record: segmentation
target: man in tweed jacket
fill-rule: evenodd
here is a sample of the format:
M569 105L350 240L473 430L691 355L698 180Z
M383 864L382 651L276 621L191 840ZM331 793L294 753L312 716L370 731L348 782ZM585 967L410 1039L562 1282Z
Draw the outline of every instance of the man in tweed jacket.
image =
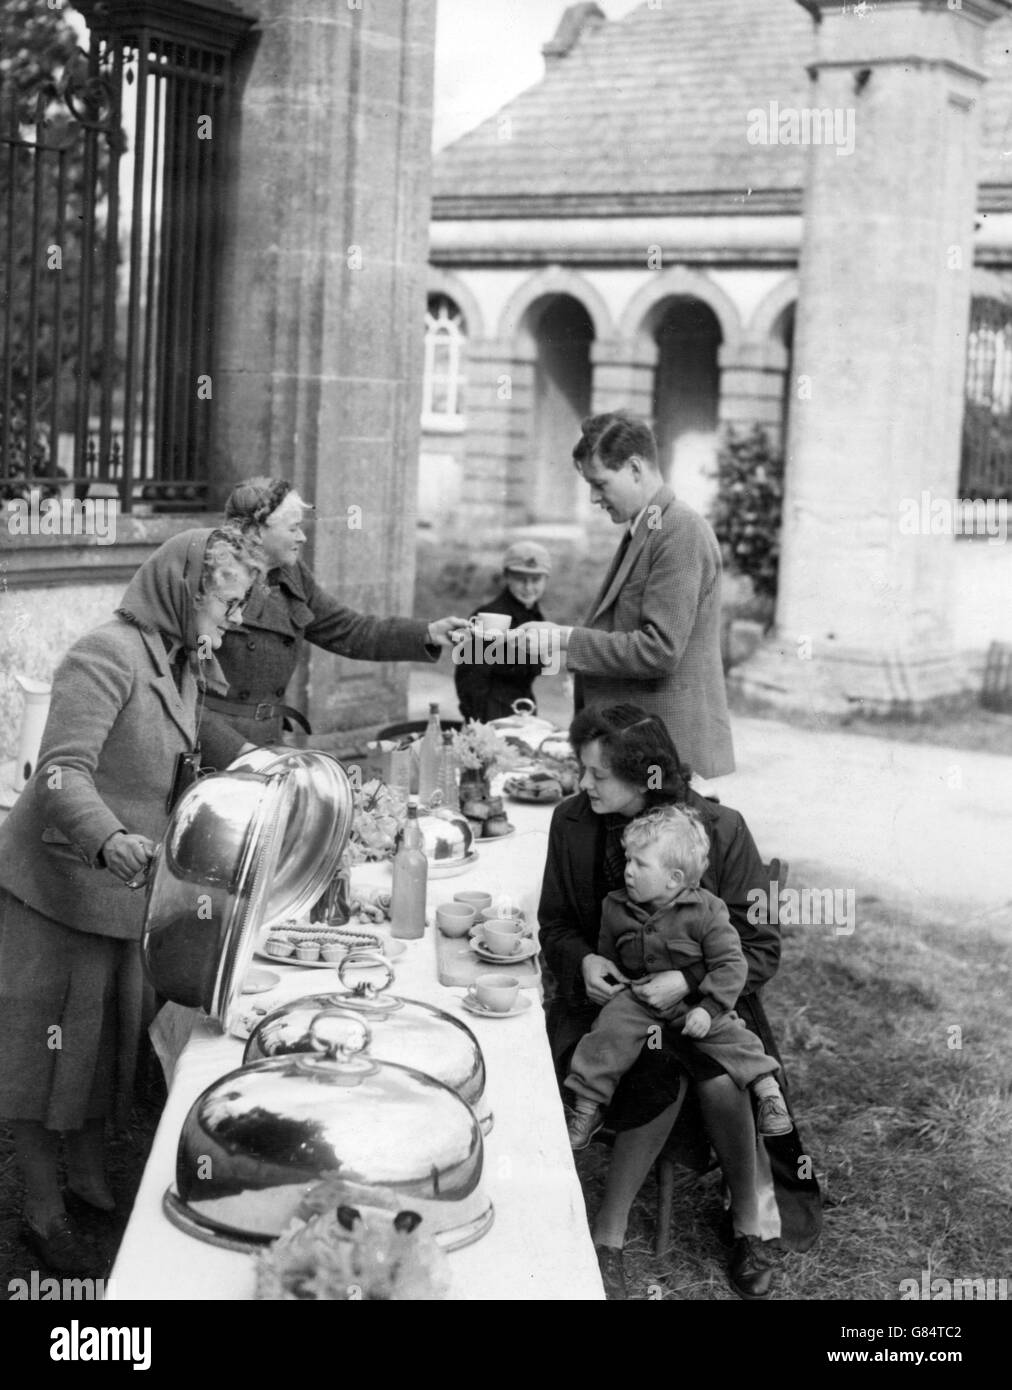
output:
M563 647L574 679L576 711L586 705L631 701L664 720L682 758L703 778L718 777L735 769L720 649L722 555L709 523L665 486L658 467L656 442L648 424L622 411L587 417L572 456L590 490L592 501L624 528L623 538L582 626L561 629L545 623Z

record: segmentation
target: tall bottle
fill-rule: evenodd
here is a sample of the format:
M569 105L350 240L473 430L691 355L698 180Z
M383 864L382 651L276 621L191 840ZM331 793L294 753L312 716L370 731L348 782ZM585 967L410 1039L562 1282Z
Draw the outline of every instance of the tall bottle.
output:
M393 861L393 879L390 914L392 937L408 939L420 937L424 934L428 860L422 847L422 834L418 823L419 797L411 796L408 801L407 820L401 842Z
M442 804L452 810L459 810L459 799L457 779L456 758L453 746L453 734L448 729L443 735L438 783L438 788L442 795Z
M428 724L422 739L419 754L419 774L418 797L423 806L427 806L430 799L438 784L439 767L442 736L438 702L431 702Z

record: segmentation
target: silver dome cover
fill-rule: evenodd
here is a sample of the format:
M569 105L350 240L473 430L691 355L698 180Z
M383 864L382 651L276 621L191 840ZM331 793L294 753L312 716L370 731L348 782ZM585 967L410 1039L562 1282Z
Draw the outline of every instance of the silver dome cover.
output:
M492 1115L484 1096L486 1076L482 1049L472 1030L461 1021L431 1004L378 991L367 981L344 993L327 992L303 996L279 1005L256 1025L247 1041L243 1059L244 1065L270 1058L314 1051L312 1027L315 1018L326 1009L338 1009L362 1018L371 1032L370 1055L375 1059L408 1066L428 1074L453 1089L476 1112L485 1135L492 1129ZM365 952L353 952L342 962L339 973L343 984L346 970L376 959Z
M428 1230L444 1248L453 1249L477 1239L491 1226L494 1209L480 1187L484 1150L480 1126L471 1108L448 1086L418 1070L365 1056L370 1030L360 1018L332 1009L318 1012L311 1024L313 1052L274 1057L232 1071L207 1088L193 1104L182 1129L177 1156L176 1189L165 1194L165 1213L189 1234L230 1248L251 1249L278 1237L321 1183L338 1179L362 1187L387 1189L422 1216Z
M179 1004L201 1007L227 1030L237 1017L241 984L257 941L271 924L302 912L323 890L334 873L351 830L352 790L343 769L329 755L300 753L292 757L272 759L271 771L229 770L202 778L184 793L174 809L148 874L146 913L141 945L144 968L160 996Z

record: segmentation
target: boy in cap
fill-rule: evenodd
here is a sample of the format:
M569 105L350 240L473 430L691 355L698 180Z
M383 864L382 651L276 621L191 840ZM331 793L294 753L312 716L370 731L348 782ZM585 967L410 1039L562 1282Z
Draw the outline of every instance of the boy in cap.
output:
M501 659L486 661L482 658L493 650L487 633L485 642L478 639L461 652L461 661L454 652L456 690L462 719L485 722L512 714L514 701L524 697L536 705L532 684L544 668L540 661L513 648L508 661L502 661L502 643L498 649ZM539 603L551 572L551 559L545 547L533 541L518 541L509 546L503 560L503 587L496 597L483 604L471 617L481 612L509 615L512 629L531 621L544 621Z

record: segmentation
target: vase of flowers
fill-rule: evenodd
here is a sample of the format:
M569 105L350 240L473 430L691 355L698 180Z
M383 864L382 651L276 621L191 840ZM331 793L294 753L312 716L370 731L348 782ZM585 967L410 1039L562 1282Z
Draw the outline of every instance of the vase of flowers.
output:
M475 721L468 721L453 737L453 745L459 771L459 798L461 811L468 819L476 836L481 837L503 832L506 823L500 798L492 798L491 779L496 771L511 766L515 760L514 753L491 726Z
M406 817L406 797L402 791L388 786L379 779L375 778L354 789L354 812L349 842L342 860L350 866L360 863L380 861L392 858L395 852L398 837Z

